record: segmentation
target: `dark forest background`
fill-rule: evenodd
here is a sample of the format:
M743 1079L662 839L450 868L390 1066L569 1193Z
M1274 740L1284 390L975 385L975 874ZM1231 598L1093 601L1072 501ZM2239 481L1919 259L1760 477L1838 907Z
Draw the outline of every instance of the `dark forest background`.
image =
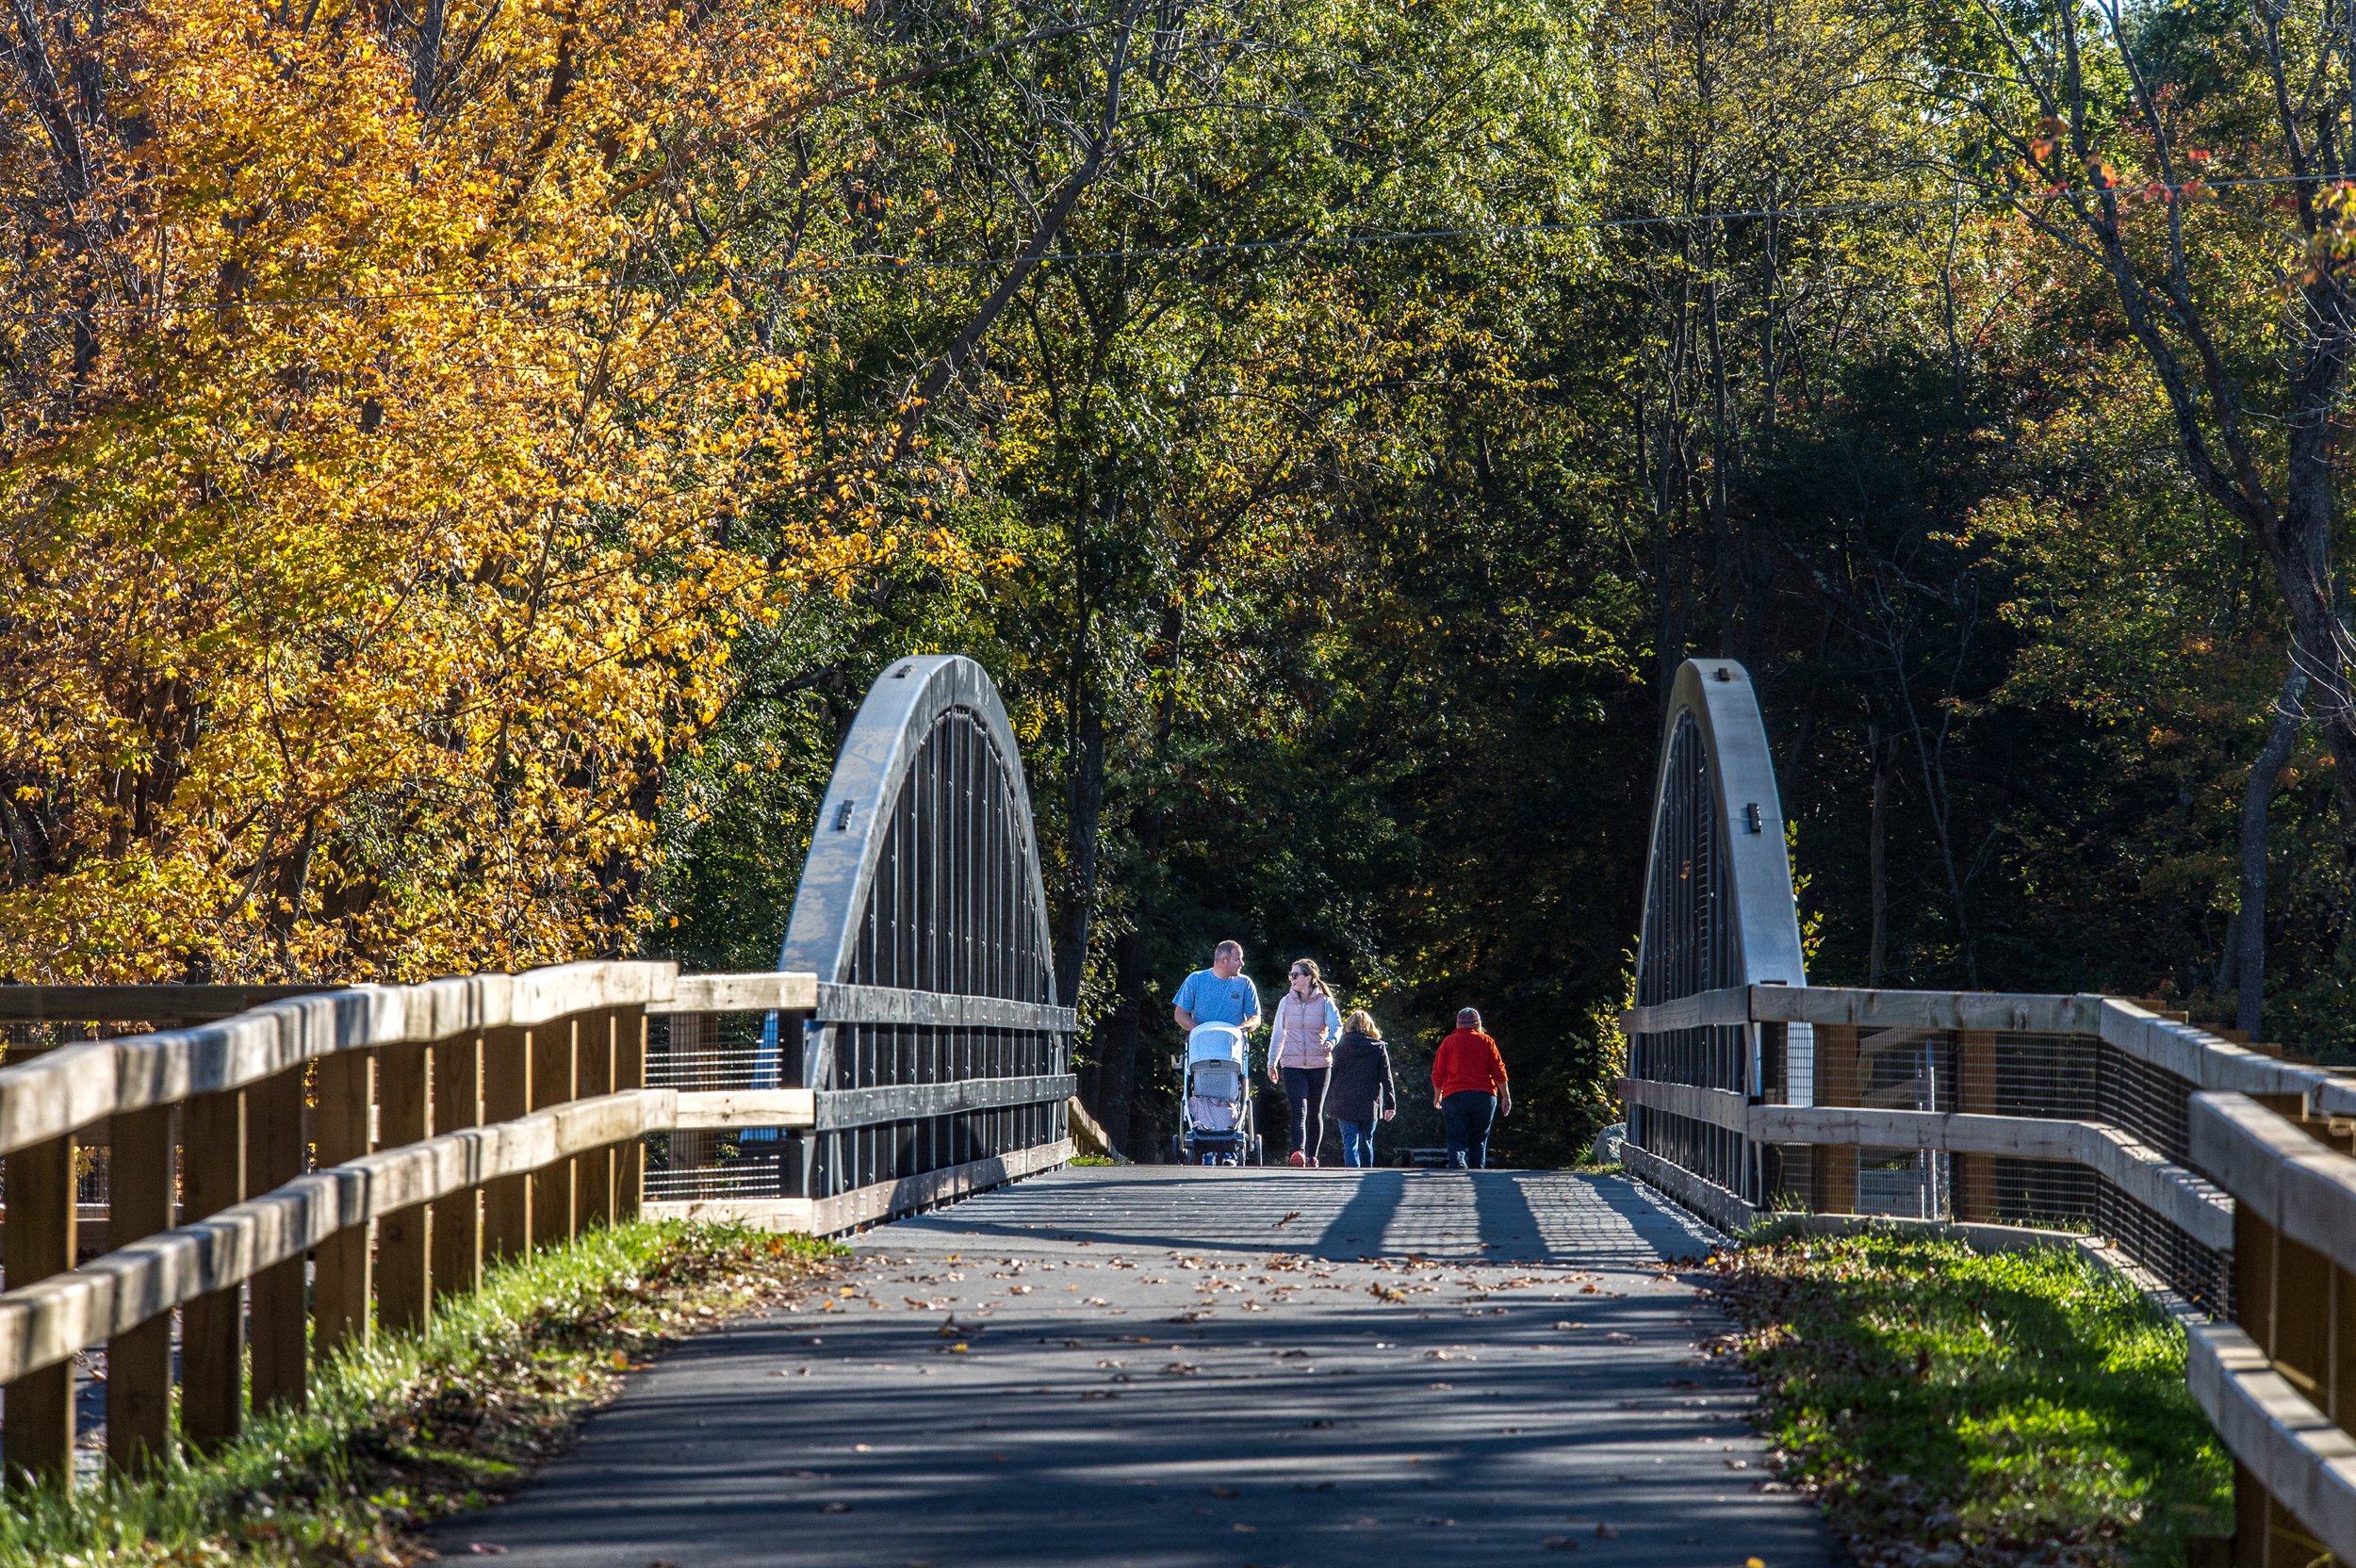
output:
M2085 40L2081 98L2039 101L2070 21L2060 12L1967 16L1883 1L1219 3L1093 15L915 3L870 8L842 32L878 73L977 52L814 128L775 220L847 251L1006 261L1085 172L1043 263L999 302L1005 265L844 279L799 329L826 350L800 393L823 438L851 451L938 366L919 440L873 479L900 520L853 577L737 645L737 694L666 787L659 941L697 966L772 963L813 807L842 731L871 678L905 651L963 650L991 669L1023 733L1057 924L1060 985L1084 1009L1083 1094L1120 1141L1150 1152L1173 1125L1171 989L1220 937L1242 939L1265 992L1303 955L1383 1022L1413 1081L1457 1005L1480 1005L1512 1062L1522 1108L1499 1134L1509 1161L1562 1162L1611 1118L1662 697L1689 653L1742 660L1762 694L1819 983L2161 995L2217 1021L2236 1014L2242 831L2253 805L2271 871L2264 1034L2328 1057L2356 1054L2348 994L2351 876L2325 702L2277 727L2291 639L2280 552L2186 453L2236 408L2253 429L2251 483L2282 487L2295 376L2334 330L2333 215L2272 191L2184 195L2185 172L2282 169L2258 34L2233 7L2183 6ZM2125 274L2168 283L2169 225L2191 237L2185 300L2228 363L2185 411L2164 374L2186 326L2141 319ZM2276 727L2287 738L2252 797L2252 765ZM1392 1141L1433 1140L1421 1107Z

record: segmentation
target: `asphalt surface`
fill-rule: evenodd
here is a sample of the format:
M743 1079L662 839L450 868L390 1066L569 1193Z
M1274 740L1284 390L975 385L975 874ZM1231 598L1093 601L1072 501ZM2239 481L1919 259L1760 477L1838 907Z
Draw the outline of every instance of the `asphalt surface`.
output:
M858 1237L849 1266L786 1309L675 1348L586 1425L576 1446L504 1504L443 1523L432 1539L446 1557L496 1548L508 1568L721 1568L784 1563L907 1568L1480 1563L1809 1567L1840 1560L1810 1503L1770 1486L1742 1380L1696 1344L1724 1326L1688 1281L1662 1265L1706 1250L1710 1234L1628 1181L1553 1172L1210 1170L1128 1167L1061 1171Z

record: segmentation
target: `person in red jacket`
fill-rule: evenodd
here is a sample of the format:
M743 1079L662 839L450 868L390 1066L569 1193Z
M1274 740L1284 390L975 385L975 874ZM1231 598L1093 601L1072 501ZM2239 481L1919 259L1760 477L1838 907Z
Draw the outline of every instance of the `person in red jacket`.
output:
M1491 1126L1496 1116L1510 1113L1512 1103L1506 1070L1495 1039L1483 1030L1478 1010L1464 1007L1456 1016L1457 1028L1445 1038L1436 1053L1432 1070L1434 1103L1443 1116L1450 1168L1485 1168Z

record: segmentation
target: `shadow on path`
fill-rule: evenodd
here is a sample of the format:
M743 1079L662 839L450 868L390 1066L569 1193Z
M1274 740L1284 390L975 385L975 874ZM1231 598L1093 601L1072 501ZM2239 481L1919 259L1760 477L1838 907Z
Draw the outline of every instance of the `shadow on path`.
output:
M1752 1397L1733 1369L1702 1361L1694 1342L1718 1325L1690 1286L1659 1272L1662 1246L1688 1233L1614 1180L1532 1171L1065 1171L856 1237L849 1264L788 1309L679 1347L587 1424L577 1446L497 1510L445 1521L430 1536L445 1558L494 1546L509 1568L1403 1568L1467 1562L1518 1568L1573 1560L1596 1568L1831 1568L1836 1560L1811 1505L1790 1494L1761 1494L1765 1455L1744 1418Z

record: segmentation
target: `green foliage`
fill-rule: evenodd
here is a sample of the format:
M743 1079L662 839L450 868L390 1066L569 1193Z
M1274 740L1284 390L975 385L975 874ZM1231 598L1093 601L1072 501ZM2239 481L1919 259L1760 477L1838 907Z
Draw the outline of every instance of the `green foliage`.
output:
M2152 1566L2181 1562L2187 1535L2225 1533L2231 1519L2232 1466L2185 1386L2183 1331L2122 1280L2071 1250L1979 1254L1961 1243L1886 1233L1832 1238L1768 1233L1743 1250L1712 1258L1717 1293L1742 1326L1733 1346L1759 1378L1782 1475L1818 1492L1836 1526L1860 1543L1958 1544L1971 1555L2042 1551L2037 1560Z
M547 1454L578 1416L611 1394L627 1369L663 1342L760 1303L839 1250L831 1243L685 1222L643 1222L601 1230L489 1272L478 1292L440 1306L423 1334L383 1335L315 1370L306 1412L255 1416L237 1442L197 1466L178 1462L151 1480L105 1482L71 1494L17 1494L0 1514L0 1565L83 1568L145 1563L316 1565L398 1560L390 1547L405 1528L441 1513L477 1506Z

